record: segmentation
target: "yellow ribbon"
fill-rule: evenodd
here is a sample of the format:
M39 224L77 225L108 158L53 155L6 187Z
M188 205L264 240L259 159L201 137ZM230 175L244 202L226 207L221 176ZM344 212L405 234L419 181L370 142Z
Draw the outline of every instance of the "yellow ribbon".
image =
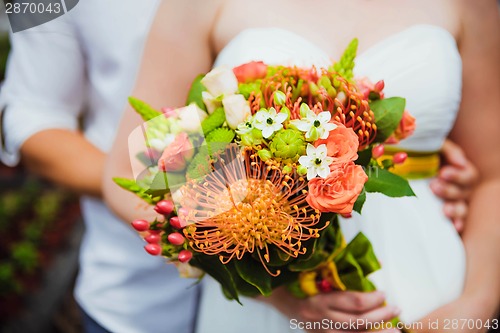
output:
M407 179L418 179L431 178L437 175L440 165L440 159L439 152L417 152L405 151L409 157L401 164L395 164L393 168L390 169L391 172ZM402 150L394 151L386 148L385 154L377 159L378 163L382 164L382 161L389 159L392 160L394 154Z

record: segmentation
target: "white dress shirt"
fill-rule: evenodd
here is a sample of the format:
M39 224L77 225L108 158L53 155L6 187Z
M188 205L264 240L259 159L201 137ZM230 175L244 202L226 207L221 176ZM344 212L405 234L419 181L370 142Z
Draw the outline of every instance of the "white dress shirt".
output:
M46 129L78 129L80 116L83 120L83 130L86 138L101 150L108 151L112 144L118 123L134 84L145 40L159 0L136 1L125 0L83 0L67 14L43 25L12 35L12 53L9 60L7 78L0 95L0 103L4 108L3 123L5 146L0 155L4 164L15 165L19 159L19 148L31 135ZM144 243L133 230L113 215L99 199L82 198L82 206L86 229L81 248L80 269L75 293L78 303L93 318L111 332L123 333L191 332L194 324L198 291L191 280L180 278L174 265L166 265L164 259L148 255L143 249Z

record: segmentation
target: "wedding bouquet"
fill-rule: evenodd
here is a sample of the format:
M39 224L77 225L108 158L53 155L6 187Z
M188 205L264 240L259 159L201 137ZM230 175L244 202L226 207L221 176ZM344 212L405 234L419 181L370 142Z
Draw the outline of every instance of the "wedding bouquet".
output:
M155 221L137 220L132 222L133 227L144 234L146 251L152 255L161 255L178 266L182 276L200 277L207 273L220 283L226 297L239 301L239 296L270 295L275 288L285 285L300 298L331 290L370 291L376 289L366 276L381 267L369 241L361 232L347 245L338 224L338 215L349 217L353 211L360 213L368 192L379 192L392 197L414 195L407 181L392 172L395 165L403 163L406 157L405 153L384 155L384 144L393 143L410 135L414 128L414 120L405 109L405 99L397 97L383 98L384 81L372 83L365 79L355 81L353 73L357 44L355 39L348 47L340 60L329 68L303 68L267 65L261 62L251 62L232 69L220 67L194 79L185 107L155 110L142 101L130 98L131 104L144 120L145 124L131 134L129 142L135 179L114 179L118 185L138 195L159 214Z

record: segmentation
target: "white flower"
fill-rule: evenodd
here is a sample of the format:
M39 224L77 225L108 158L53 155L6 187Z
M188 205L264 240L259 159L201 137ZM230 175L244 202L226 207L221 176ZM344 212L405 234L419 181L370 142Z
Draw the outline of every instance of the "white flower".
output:
M217 108L222 106L220 99L215 98L213 95L206 91L202 91L202 99L206 107L209 114L212 114Z
M198 106L196 103L192 103L189 105L178 109L179 119L179 125L183 131L190 132L201 132L201 122L208 116L207 113L200 108Z
M209 73L208 72L205 76L201 81L201 82L206 88L209 93L216 98L222 95L231 95L237 92L238 88L238 83L237 79L232 70L232 69L223 66L212 69Z
M236 129L240 123L243 123L248 116L251 115L251 110L248 101L240 94L236 94L224 97L222 101L228 126L232 129Z
M161 152L169 145L173 142L175 138L175 134L170 133L164 135L163 139L159 138L153 138L148 140L149 146L155 149L156 151Z
M296 127L299 131L305 132L305 138L310 141L315 141L318 139L327 139L329 135L329 132L337 127L334 123L330 123L331 115L329 111L323 111L316 115L306 104L301 104L301 116L303 118L291 121L291 124Z
M301 156L298 161L303 166L307 168L307 179L310 180L318 175L322 178L326 178L330 174L330 170L329 165L333 162L333 158L327 156L327 148L325 144L321 144L316 149L312 144L308 144L306 150L307 156Z
M288 118L288 114L284 113L277 113L275 109L271 107L269 110L262 110L256 113L254 119L254 127L262 131L262 135L264 138L268 138L272 136L274 132L281 130L283 127L282 123Z
M252 116L248 116L246 120L238 125L236 131L237 134L242 135L249 133L255 127L253 126L254 120Z

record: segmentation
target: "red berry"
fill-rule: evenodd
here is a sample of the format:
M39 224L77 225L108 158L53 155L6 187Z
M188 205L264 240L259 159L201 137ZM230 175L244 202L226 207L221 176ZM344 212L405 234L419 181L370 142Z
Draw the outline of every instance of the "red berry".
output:
M166 200L161 200L156 204L155 208L154 208L156 212L163 215L167 215L171 213L174 209L174 205L172 201Z
M342 214L340 215L344 218L351 218L352 217L352 213L344 213L346 214Z
M139 219L140 220L135 220L131 223L134 229L140 232L146 231L149 230L150 223L149 222L145 220Z
M178 256L178 260L182 263L186 263L192 258L193 254L188 250L183 250L179 252Z
M181 245L184 243L185 239L182 234L178 233L179 232L175 232L170 234L169 234L167 238L170 243L174 245Z
M384 154L385 150L385 149L384 145L380 144L381 145L376 145L372 150L372 157L376 159L380 157Z
M331 285L327 280L323 279L317 283L317 286L320 291L324 293L332 291L333 289Z
M151 255L156 256L161 254L161 248L159 244L148 244L144 246L145 250Z
M393 163L396 164L401 164L405 162L408 156L407 153L403 152L399 152L399 153L394 154L393 159Z
M144 238L146 242L153 244L157 244L159 243L161 239L160 235L156 234L150 234Z
M374 88L376 92L380 92L384 89L385 85L384 81L382 80L379 81L375 84Z
M170 224L173 228L177 229L181 229L185 227L186 225L186 224L183 219L181 219L177 216L173 216L175 217L170 218Z

